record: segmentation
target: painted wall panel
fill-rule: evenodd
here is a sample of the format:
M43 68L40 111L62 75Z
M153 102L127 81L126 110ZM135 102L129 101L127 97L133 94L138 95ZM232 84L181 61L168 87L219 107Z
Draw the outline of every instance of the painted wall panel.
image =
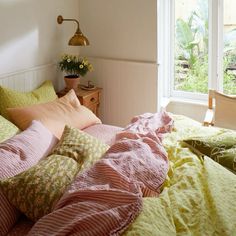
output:
M101 108L101 116L104 123L122 126L126 125L133 116L146 112L155 112L157 108L157 27L156 0L95 0L79 0L79 18L82 31L90 39L90 46L81 48L81 54L92 58L95 69L93 73L88 74L86 77L97 82L95 83L103 88L103 92Z
M156 98L157 90L157 65L154 63L146 63L127 61L92 58L88 58L94 66L94 72L91 73L85 78L90 80L94 83L103 88L100 111L102 121L107 124L115 125L123 127L129 123L132 117L147 112L157 112L157 96Z
M0 0L0 30L1 34L0 39L0 76L10 73L19 71L47 64L56 63L60 54L63 52L78 52L78 48L67 46L68 39L73 34L77 26L72 23L63 23L62 25L58 25L56 21L57 15L61 14L65 17L73 17L78 18L78 0L27 0L16 1L8 0Z
M90 46L88 47L81 48L81 52L85 55L89 56L107 58L132 60L135 61L143 61L154 62L156 61L157 43L157 11L156 0L98 0L79 0L79 17L82 31L90 39Z

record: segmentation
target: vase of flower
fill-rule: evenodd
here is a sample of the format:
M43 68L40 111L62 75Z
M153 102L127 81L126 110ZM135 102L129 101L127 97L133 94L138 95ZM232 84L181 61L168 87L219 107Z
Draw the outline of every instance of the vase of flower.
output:
M80 77L77 75L66 75L68 76L64 76L64 80L66 85L66 90L68 90L68 91L72 89L75 89L73 90L77 91L80 81Z
M92 71L93 69L92 65L88 61L86 58L80 58L82 57L72 55L64 54L59 62L59 66L62 72L63 70L66 74L64 77L64 78L66 85L66 89L68 90L73 89L77 91L80 80L80 75L83 76L89 71Z

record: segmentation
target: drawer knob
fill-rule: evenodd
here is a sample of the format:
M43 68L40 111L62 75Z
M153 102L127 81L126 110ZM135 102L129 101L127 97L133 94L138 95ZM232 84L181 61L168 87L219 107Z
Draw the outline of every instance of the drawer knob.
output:
M95 98L91 98L90 101L93 102L95 101Z

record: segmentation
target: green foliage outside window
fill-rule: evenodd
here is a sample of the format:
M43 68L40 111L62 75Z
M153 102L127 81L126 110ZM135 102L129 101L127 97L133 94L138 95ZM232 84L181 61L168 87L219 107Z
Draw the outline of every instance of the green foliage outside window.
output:
M182 19L177 19L176 24L176 35L175 80L175 90L204 93L208 93L208 36L209 38L208 29L208 1L204 0L198 0L198 7L194 12L193 10L186 21ZM234 29L224 35L224 59L223 57L224 64L224 92L228 94L236 94L236 74L232 73L236 70L236 29Z

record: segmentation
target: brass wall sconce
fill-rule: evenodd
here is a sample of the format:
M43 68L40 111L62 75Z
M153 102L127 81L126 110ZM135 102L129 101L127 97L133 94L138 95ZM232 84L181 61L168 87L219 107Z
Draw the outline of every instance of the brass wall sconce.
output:
M64 20L65 21L73 21L77 23L77 29L75 33L71 38L68 43L69 45L74 46L85 46L89 45L89 41L88 40L83 34L80 29L79 24L79 22L75 19L64 19L60 14L57 18L57 20L58 24L62 24Z

